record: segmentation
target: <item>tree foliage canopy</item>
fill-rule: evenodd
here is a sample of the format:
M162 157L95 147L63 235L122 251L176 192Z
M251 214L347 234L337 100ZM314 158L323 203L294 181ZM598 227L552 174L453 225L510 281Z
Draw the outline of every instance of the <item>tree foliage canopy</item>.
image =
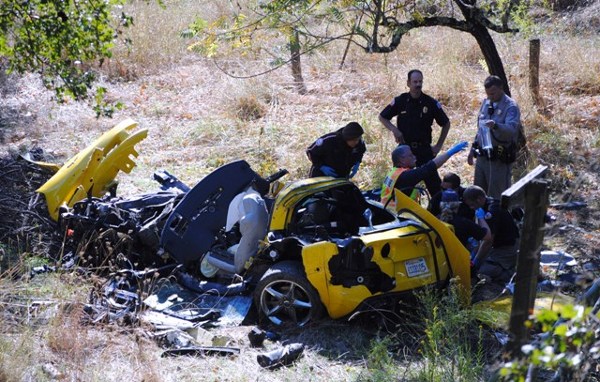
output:
M122 13L115 18L112 12L126 0L1 0L0 5L0 57L5 59L9 72L25 73L30 72L40 73L46 87L55 90L59 103L68 97L80 100L88 97L96 79L96 75L90 66L93 61L111 57L111 49L115 40L124 28L131 24L132 18ZM115 105L108 105L103 101L104 88L98 88L96 92L96 104L95 109L98 114L110 114Z
M394 51L399 45L404 35L416 28L435 26L448 27L472 34L482 50L490 73L506 78L499 55L489 31L504 33L516 32L531 25L527 12L531 4L530 0L335 0L280 0L246 2L246 7L236 6L229 17L220 17L211 21L198 19L183 35L197 39L189 48L213 58L227 49L233 49L244 54L264 48L265 37L271 34L290 36L296 32L300 38L303 52L307 52L335 40L343 39L350 40L368 53L385 53ZM281 64L287 61L279 53L285 51L275 46L268 52L275 57L274 64Z

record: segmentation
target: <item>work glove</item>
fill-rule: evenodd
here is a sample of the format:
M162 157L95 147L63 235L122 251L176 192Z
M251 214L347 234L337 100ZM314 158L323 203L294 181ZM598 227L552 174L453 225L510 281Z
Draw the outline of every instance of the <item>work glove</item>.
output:
M452 156L457 153L467 148L468 144L468 142L464 141L455 145L448 150L447 151L446 153L450 156Z
M332 167L324 165L320 167L319 168L319 169L324 175L334 177L338 177L337 173L335 171Z
M357 173L359 169L360 165L360 162L357 162L352 168L349 177L349 179L353 178Z
M479 208L475 211L475 215L477 219L485 219L485 217L486 213L484 209L480 208Z

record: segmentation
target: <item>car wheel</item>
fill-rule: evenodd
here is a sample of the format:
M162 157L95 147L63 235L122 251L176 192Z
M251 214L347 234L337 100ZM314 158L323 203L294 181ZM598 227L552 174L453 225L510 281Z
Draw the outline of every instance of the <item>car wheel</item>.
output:
M260 316L267 318L276 325L291 324L298 326L303 326L312 320L318 319L322 315L323 309L318 293L306 278L301 265L297 262L285 261L273 266L263 275L256 288L254 298Z

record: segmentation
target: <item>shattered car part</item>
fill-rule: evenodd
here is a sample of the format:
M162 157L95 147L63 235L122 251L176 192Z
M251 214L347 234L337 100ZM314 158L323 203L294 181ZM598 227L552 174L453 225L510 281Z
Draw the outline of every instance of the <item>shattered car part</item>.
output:
M36 191L45 195L49 213L54 220L58 220L60 207L64 205L70 206L88 196L100 197L112 188L116 187L115 178L119 171L130 173L135 166L132 156L137 158L138 154L134 147L138 143L147 137L148 130L144 129L135 132L138 123L128 118L114 127L99 138L64 164L52 178Z
M228 356L236 356L240 354L240 348L222 347L217 347L197 346L195 347L187 347L167 350L162 353L160 357L187 356L209 356L213 355Z

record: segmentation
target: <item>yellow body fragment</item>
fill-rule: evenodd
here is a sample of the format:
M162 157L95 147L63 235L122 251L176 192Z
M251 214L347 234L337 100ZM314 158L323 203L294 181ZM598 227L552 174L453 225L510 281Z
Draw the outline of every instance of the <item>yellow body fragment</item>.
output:
M137 123L130 118L118 124L105 133L86 148L71 158L57 171L55 175L36 191L45 195L49 213L54 220L58 220L58 212L61 205L73 206L74 203L83 199L89 195L97 197L104 195L111 186L115 184L115 178L119 171L130 173L135 166L132 156L137 158L138 154L134 146L147 137L147 129L137 130Z

